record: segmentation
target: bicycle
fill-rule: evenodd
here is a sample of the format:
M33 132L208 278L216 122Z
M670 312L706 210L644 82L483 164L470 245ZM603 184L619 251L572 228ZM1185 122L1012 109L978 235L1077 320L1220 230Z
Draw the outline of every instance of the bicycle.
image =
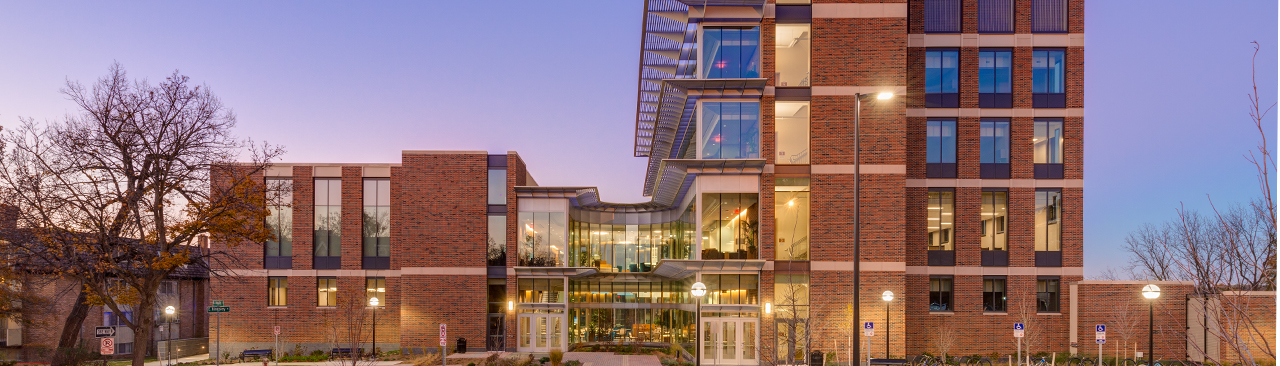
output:
M1044 357L1032 357L1031 361L1030 366L1051 366L1051 363Z

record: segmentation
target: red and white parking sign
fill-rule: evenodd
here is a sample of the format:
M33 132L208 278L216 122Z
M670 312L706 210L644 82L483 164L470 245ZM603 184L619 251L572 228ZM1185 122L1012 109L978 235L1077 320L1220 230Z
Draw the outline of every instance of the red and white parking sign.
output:
M276 327L275 325L273 331L274 335L280 335L281 333L281 327L277 325Z
M442 323L440 325L439 335L440 339L440 346L444 348L447 344L447 328L446 324Z
M105 355L110 355L115 353L115 349L114 338L101 338L100 350L100 354Z

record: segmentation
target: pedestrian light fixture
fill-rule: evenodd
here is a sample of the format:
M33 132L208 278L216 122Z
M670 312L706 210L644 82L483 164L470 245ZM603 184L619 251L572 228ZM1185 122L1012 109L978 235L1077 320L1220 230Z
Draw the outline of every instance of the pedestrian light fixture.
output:
M696 323L695 336L697 337L701 335L701 322L700 318L701 314L700 308L701 304L701 298L706 295L707 289L705 285L701 282L695 282L691 287L690 293L695 298L696 308ZM695 346L696 351L695 358L695 366L701 366L701 356L700 352L702 347L698 346Z
M1154 284L1147 284L1142 289L1142 295L1149 300L1149 329L1148 350L1147 359L1149 360L1155 360L1154 355L1154 330L1154 300L1160 296L1160 288ZM1153 362L1149 361L1148 364L1153 364Z

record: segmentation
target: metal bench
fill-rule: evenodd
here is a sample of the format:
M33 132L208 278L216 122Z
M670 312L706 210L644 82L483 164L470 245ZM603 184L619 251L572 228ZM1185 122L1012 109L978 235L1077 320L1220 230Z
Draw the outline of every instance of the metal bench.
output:
M261 350L245 350L241 352L239 358L242 363L247 358L251 357L259 359L268 358L268 359L272 358L273 351L269 349L265 349Z
M345 356L349 358L354 356L358 356L363 354L363 348L357 348L353 354L352 348L332 348L330 354L330 358L337 358Z

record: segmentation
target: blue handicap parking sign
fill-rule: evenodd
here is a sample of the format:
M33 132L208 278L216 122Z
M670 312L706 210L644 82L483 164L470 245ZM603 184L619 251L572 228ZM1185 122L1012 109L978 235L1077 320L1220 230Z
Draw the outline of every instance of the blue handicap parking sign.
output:
M1096 332L1106 332L1106 326L1102 324L1098 324L1100 325L1096 325Z
M1022 323L1015 323L1014 328L1014 330L1024 330L1024 324Z
M864 325L864 329L874 329L874 323L872 322L865 322Z

